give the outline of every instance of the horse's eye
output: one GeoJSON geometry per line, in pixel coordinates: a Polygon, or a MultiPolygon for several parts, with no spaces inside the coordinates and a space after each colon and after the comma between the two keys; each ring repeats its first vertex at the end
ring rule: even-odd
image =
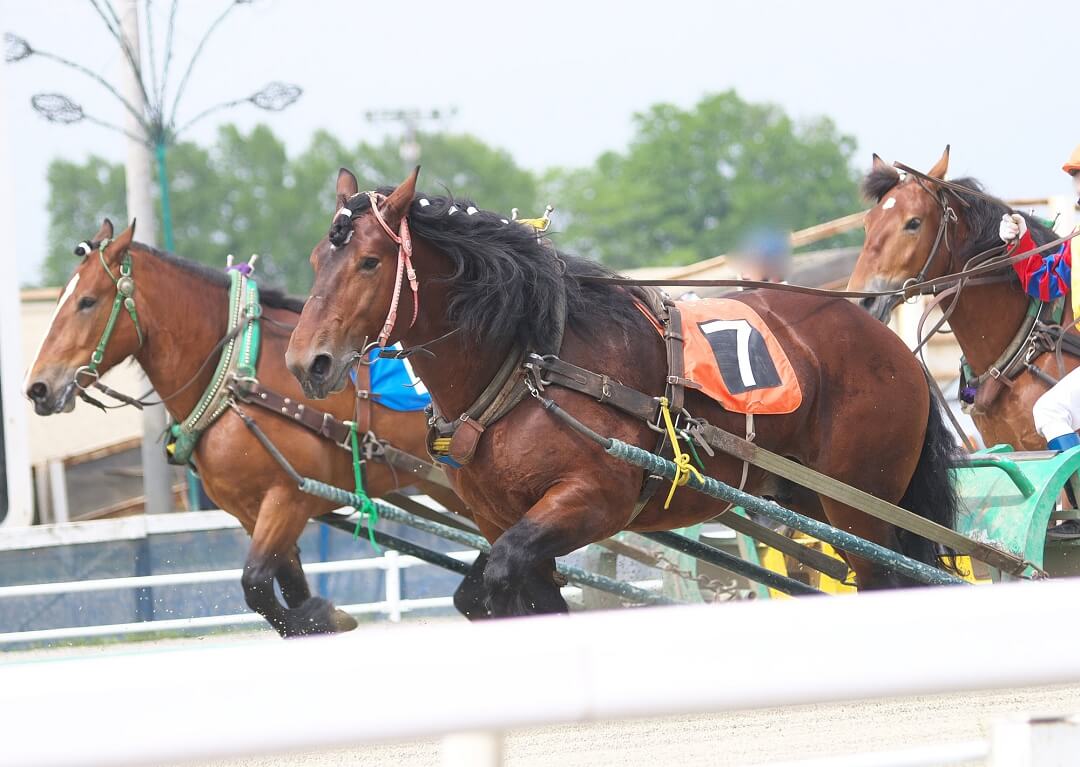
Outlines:
{"type": "Polygon", "coordinates": [[[907,231],[914,231],[918,230],[921,225],[921,219],[917,218],[912,218],[905,223],[904,228],[907,231]]]}
{"type": "Polygon", "coordinates": [[[86,310],[92,307],[97,303],[97,299],[91,296],[85,296],[80,298],[77,304],[77,308],[79,311],[86,310]]]}
{"type": "Polygon", "coordinates": [[[361,262],[359,268],[364,271],[373,271],[379,264],[379,259],[374,257],[366,257],[361,262]]]}

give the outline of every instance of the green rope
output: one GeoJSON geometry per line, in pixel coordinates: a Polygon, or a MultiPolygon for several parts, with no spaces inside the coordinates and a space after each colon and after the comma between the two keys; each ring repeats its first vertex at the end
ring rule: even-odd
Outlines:
{"type": "Polygon", "coordinates": [[[366,522],[369,542],[375,551],[381,555],[382,550],[375,540],[374,533],[375,526],[378,522],[378,509],[364,490],[357,426],[355,422],[350,422],[350,435],[355,487],[355,495],[361,499],[360,505],[353,505],[359,514],[354,532],[354,541],[358,540],[361,529],[366,522]]]}
{"type": "Polygon", "coordinates": [[[701,470],[705,471],[706,468],[699,456],[695,446],[694,441],[686,432],[681,432],[680,434],[685,441],[688,448],[688,452],[690,453],[694,461],[701,470]]]}

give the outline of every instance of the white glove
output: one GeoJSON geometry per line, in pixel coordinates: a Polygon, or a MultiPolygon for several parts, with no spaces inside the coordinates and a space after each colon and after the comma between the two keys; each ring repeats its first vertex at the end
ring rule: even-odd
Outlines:
{"type": "Polygon", "coordinates": [[[999,237],[1003,242],[1008,243],[1020,239],[1028,229],[1025,219],[1019,214],[1014,213],[1012,214],[1005,214],[1002,218],[999,228],[999,237]]]}

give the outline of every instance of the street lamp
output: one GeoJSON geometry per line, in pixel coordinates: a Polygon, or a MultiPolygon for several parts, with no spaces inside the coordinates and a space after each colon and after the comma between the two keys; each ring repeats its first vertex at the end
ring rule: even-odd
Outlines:
{"type": "MultiPolygon", "coordinates": [[[[11,33],[4,34],[4,58],[9,64],[35,57],[45,58],[88,77],[118,100],[130,117],[125,128],[88,113],[82,105],[62,93],[39,93],[30,98],[33,109],[50,122],[67,125],[85,121],[124,134],[135,146],[154,152],[161,200],[163,242],[167,251],[175,251],[166,157],[168,146],[176,141],[180,134],[210,114],[246,104],[268,111],[280,111],[295,103],[302,93],[300,86],[274,81],[246,97],[234,99],[207,108],[177,127],[178,109],[193,70],[211,36],[237,6],[250,4],[251,0],[231,0],[208,27],[196,47],[173,94],[171,106],[166,107],[178,0],[173,0],[168,16],[163,62],[160,71],[156,66],[151,0],[146,0],[147,66],[143,67],[137,0],[120,0],[126,12],[122,19],[110,0],[88,0],[121,50],[127,65],[124,93],[98,73],[84,65],[60,55],[34,47],[26,39],[11,33]]],[[[165,420],[159,407],[145,409],[142,453],[147,510],[169,510],[171,493],[164,460],[156,444],[165,420]]],[[[142,219],[153,219],[149,197],[149,157],[129,151],[127,175],[129,213],[143,209],[142,219]]],[[[191,509],[200,508],[197,479],[188,471],[188,489],[191,509]]]]}
{"type": "Polygon", "coordinates": [[[419,123],[426,121],[440,121],[453,117],[458,112],[454,106],[446,110],[433,109],[426,111],[415,109],[396,109],[370,110],[365,112],[365,119],[371,123],[397,123],[403,125],[403,132],[399,144],[399,154],[407,171],[419,163],[422,149],[418,139],[419,123]]]}
{"type": "MultiPolygon", "coordinates": [[[[93,80],[110,93],[136,120],[143,135],[136,135],[122,127],[88,113],[83,106],[62,93],[38,93],[30,99],[36,112],[50,122],[67,125],[85,121],[120,133],[152,149],[155,156],[162,211],[162,232],[166,250],[175,251],[166,157],[168,148],[184,131],[211,114],[248,104],[265,111],[282,111],[297,101],[303,93],[298,85],[274,81],[246,97],[230,100],[208,107],[177,127],[178,108],[196,62],[203,52],[207,41],[234,8],[250,4],[253,0],[232,0],[206,30],[189,61],[175,93],[171,106],[166,108],[168,78],[173,60],[172,52],[177,2],[173,3],[169,16],[165,45],[165,57],[160,73],[155,66],[155,54],[152,34],[147,34],[149,68],[144,68],[137,53],[138,46],[132,46],[122,32],[119,17],[108,0],[88,0],[122,50],[137,80],[142,97],[143,108],[139,109],[121,94],[117,88],[91,69],[67,58],[32,46],[26,39],[11,33],[5,34],[5,62],[14,63],[35,56],[50,60],[77,71],[93,80]],[[149,83],[143,73],[149,72],[149,83]]],[[[152,17],[147,13],[148,32],[152,32],[152,17]]]]}

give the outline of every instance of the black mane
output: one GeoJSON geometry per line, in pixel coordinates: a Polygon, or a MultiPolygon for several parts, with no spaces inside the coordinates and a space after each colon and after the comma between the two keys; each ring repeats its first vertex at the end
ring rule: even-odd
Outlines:
{"type": "MultiPolygon", "coordinates": [[[[410,207],[409,222],[412,235],[433,245],[450,259],[455,269],[446,280],[454,285],[448,308],[448,318],[474,339],[486,342],[512,340],[529,350],[543,349],[552,339],[561,294],[566,295],[567,323],[588,336],[601,329],[627,329],[638,315],[628,293],[617,286],[581,281],[580,277],[609,277],[615,274],[596,262],[556,250],[549,242],[539,242],[533,227],[508,221],[497,213],[476,209],[469,199],[418,194],[410,207]]],[[[343,215],[335,218],[330,234],[331,242],[341,246],[352,227],[343,215]]],[[[347,205],[354,218],[370,209],[370,201],[364,193],[353,197],[347,205]]],[[[392,190],[386,187],[377,191],[388,196],[392,190]]]]}
{"type": "MultiPolygon", "coordinates": [[[[231,283],[228,275],[224,270],[211,267],[202,263],[186,259],[176,255],[136,241],[132,245],[181,270],[211,284],[228,289],[231,283]]],[[[264,288],[261,283],[259,287],[260,303],[265,307],[285,310],[298,314],[302,312],[305,300],[287,295],[283,291],[273,288],[264,288]]],[[[95,252],[100,246],[100,242],[89,240],[84,241],[91,246],[91,252],[95,252]]],[[[75,254],[81,256],[82,252],[76,247],[75,254]]]]}
{"type": "MultiPolygon", "coordinates": [[[[953,205],[957,215],[965,222],[969,236],[956,253],[954,260],[956,266],[961,267],[972,256],[1002,244],[998,235],[999,225],[1003,215],[1010,213],[1013,209],[997,197],[987,197],[980,182],[973,178],[967,177],[950,181],[954,184],[971,189],[980,194],[954,193],[966,202],[967,206],[953,205]]],[[[1023,213],[1033,239],[1040,246],[1057,239],[1057,234],[1040,219],[1023,213]]]]}

